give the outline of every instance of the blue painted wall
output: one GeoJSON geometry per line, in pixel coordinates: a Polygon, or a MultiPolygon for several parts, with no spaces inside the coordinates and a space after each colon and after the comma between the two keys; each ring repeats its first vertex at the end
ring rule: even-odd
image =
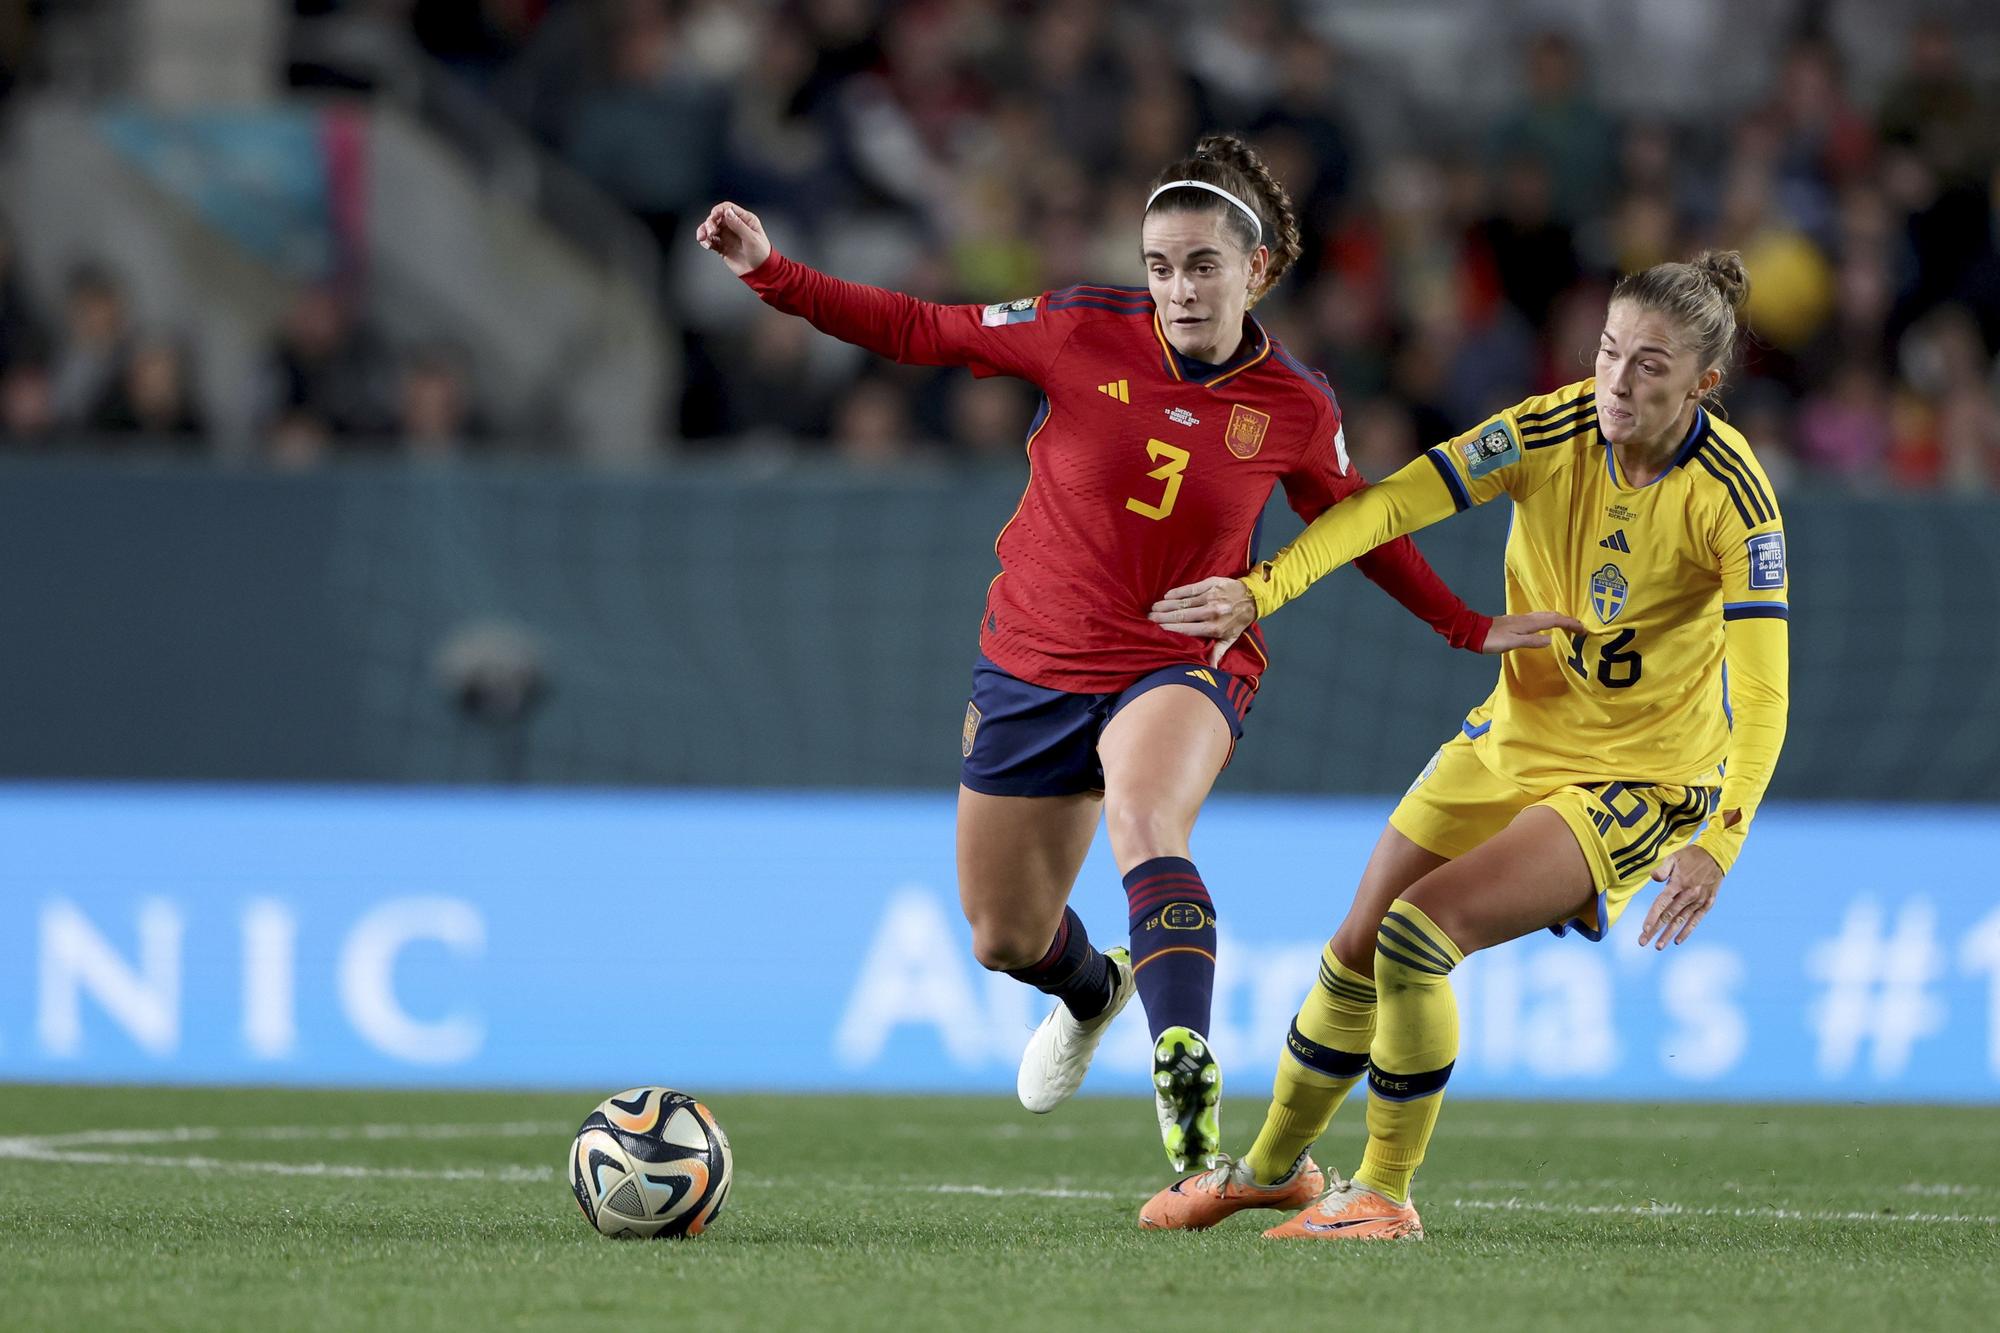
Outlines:
{"type": "MultiPolygon", "coordinates": [[[[952,885],[951,799],[943,795],[649,794],[20,785],[0,789],[0,1079],[615,1087],[652,1081],[698,1088],[1006,1089],[1042,998],[971,963],[952,885]]],[[[2000,1099],[2000,899],[1985,868],[2000,822],[1991,808],[1778,805],[1765,810],[1717,909],[1688,945],[1656,955],[1633,944],[1640,908],[1603,944],[1541,936],[1472,958],[1456,977],[1465,1035],[1455,1092],[1525,1096],[2000,1099]]],[[[1215,1040],[1239,1094],[1267,1087],[1279,1040],[1391,802],[1386,799],[1219,798],[1203,818],[1195,849],[1219,899],[1224,951],[1215,1040]]],[[[1074,899],[1097,939],[1122,937],[1123,902],[1101,838],[1074,899]]],[[[1107,1042],[1090,1090],[1143,1091],[1144,1026],[1135,1007],[1107,1042]]]]}

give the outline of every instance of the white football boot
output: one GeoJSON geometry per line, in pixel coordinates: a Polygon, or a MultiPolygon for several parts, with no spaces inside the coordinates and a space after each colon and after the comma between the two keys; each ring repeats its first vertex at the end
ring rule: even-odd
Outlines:
{"type": "Polygon", "coordinates": [[[1059,1001],[1030,1038],[1023,1052],[1017,1078],[1017,1092],[1022,1105],[1031,1112],[1045,1115],[1074,1094],[1081,1085],[1095,1051],[1114,1018],[1136,993],[1136,983],[1127,948],[1115,947],[1105,951],[1112,980],[1112,995],[1103,1013],[1085,1023],[1074,1018],[1066,1005],[1059,1001]]]}

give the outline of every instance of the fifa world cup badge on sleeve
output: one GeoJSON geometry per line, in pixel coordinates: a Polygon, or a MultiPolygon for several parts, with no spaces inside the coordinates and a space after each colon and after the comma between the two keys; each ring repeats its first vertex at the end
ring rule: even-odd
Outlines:
{"type": "Polygon", "coordinates": [[[990,327],[1002,326],[1033,321],[1037,315],[1037,297],[1026,297],[1009,302],[986,305],[982,314],[982,325],[990,327]]]}
{"type": "Polygon", "coordinates": [[[1520,460],[1521,454],[1518,442],[1505,419],[1496,419],[1483,428],[1477,437],[1461,445],[1461,452],[1469,477],[1473,479],[1481,478],[1502,467],[1520,460]]]}
{"type": "Polygon", "coordinates": [[[1271,417],[1265,413],[1237,403],[1232,408],[1225,434],[1225,442],[1231,453],[1240,460],[1254,457],[1260,450],[1271,422],[1271,417]]]}
{"type": "Polygon", "coordinates": [[[1786,579],[1786,559],[1783,533],[1771,532],[1747,538],[1749,568],[1748,587],[1754,590],[1774,590],[1784,587],[1786,579]]]}

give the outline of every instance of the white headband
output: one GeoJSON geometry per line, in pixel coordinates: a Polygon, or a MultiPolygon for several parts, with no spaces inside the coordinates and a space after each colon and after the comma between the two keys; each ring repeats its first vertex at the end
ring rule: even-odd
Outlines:
{"type": "Polygon", "coordinates": [[[1193,188],[1208,191],[1219,196],[1243,212],[1251,221],[1261,242],[1264,230],[1261,218],[1247,203],[1232,193],[1212,184],[1200,180],[1185,179],[1164,183],[1150,195],[1146,204],[1147,210],[1162,193],[1179,188],[1193,188]]]}

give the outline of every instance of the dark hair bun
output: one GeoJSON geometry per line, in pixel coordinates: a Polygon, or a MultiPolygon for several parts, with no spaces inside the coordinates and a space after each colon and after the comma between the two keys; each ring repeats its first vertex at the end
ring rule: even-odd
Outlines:
{"type": "Polygon", "coordinates": [[[1749,280],[1740,251],[1706,251],[1696,257],[1693,263],[1713,284],[1733,311],[1741,312],[1749,292],[1749,280]]]}

